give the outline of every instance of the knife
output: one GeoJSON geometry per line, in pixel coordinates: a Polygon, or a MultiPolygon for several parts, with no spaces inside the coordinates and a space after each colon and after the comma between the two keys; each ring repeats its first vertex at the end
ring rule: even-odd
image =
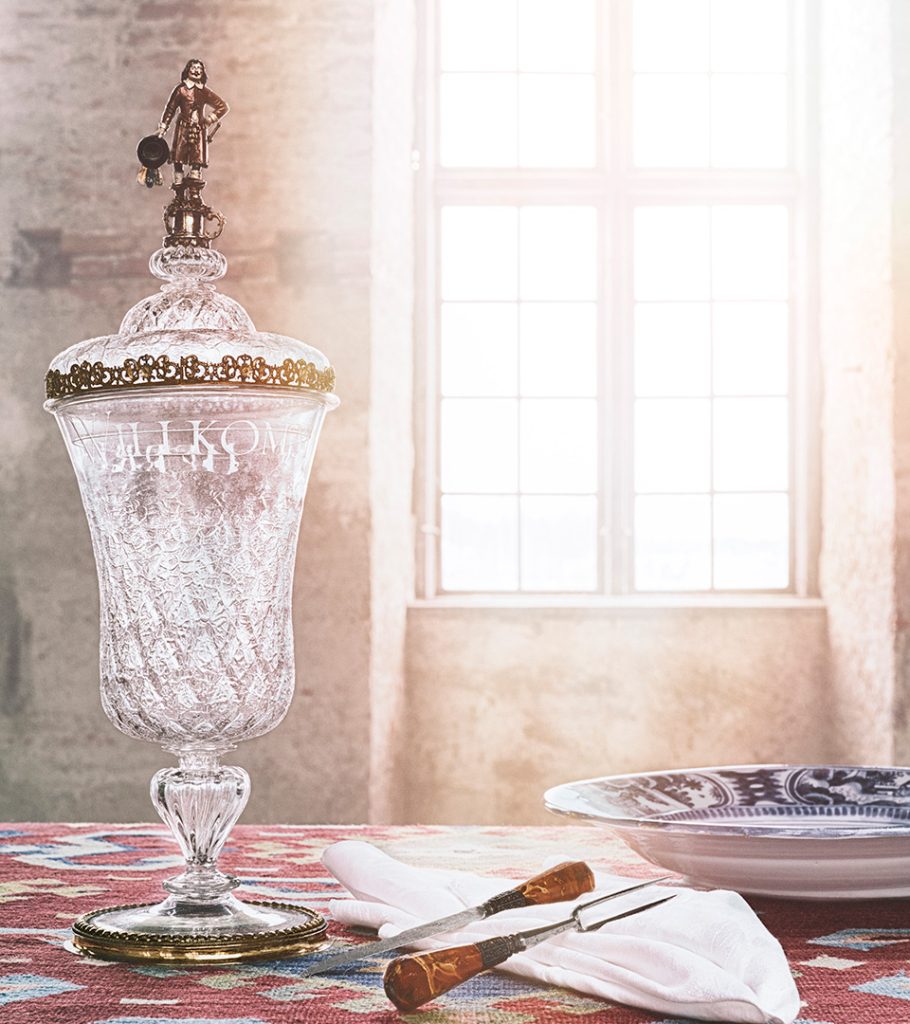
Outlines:
{"type": "Polygon", "coordinates": [[[623,893],[613,893],[577,907],[569,918],[553,924],[504,936],[497,936],[472,944],[399,957],[391,961],[384,974],[385,993],[400,1011],[409,1012],[477,975],[503,962],[516,953],[526,950],[553,936],[569,930],[594,931],[608,923],[632,916],[667,902],[676,896],[671,895],[586,925],[582,922],[581,912],[623,893]]]}
{"type": "Polygon", "coordinates": [[[304,977],[316,975],[380,953],[398,948],[435,935],[458,930],[464,926],[509,909],[571,900],[594,889],[595,881],[591,869],[583,862],[564,862],[512,888],[494,896],[478,906],[405,930],[391,937],[374,942],[351,947],[308,966],[302,973],[304,977]]]}

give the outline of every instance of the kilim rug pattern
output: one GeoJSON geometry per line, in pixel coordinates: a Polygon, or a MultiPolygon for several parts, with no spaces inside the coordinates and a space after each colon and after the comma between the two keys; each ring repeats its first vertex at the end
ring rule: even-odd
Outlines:
{"type": "MultiPolygon", "coordinates": [[[[0,1021],[16,1024],[378,1024],[603,1024],[687,1024],[490,972],[411,1015],[399,1015],[382,992],[383,959],[353,965],[344,976],[301,978],[302,959],[219,967],[177,968],[102,963],[68,952],[69,925],[79,913],[102,906],[160,898],[160,882],[181,867],[177,848],[161,825],[0,824],[0,1021]]],[[[402,860],[423,866],[456,867],[517,879],[535,872],[549,855],[577,858],[635,877],[650,877],[652,869],[624,847],[595,829],[573,826],[541,828],[447,827],[244,826],[235,828],[224,855],[225,866],[242,880],[241,892],[250,898],[299,901],[322,911],[339,889],[318,862],[324,846],[342,838],[366,838],[402,860]]],[[[910,1020],[910,901],[806,903],[761,899],[752,904],[786,951],[804,1002],[799,1024],[908,1024],[910,1020]]],[[[346,941],[360,940],[331,923],[329,933],[346,941]]]]}

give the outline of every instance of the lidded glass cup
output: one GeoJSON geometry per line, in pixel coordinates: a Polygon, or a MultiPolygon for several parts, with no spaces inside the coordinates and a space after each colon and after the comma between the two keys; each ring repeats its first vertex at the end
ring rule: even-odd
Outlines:
{"type": "Polygon", "coordinates": [[[116,334],[80,342],[55,357],[46,376],[47,408],[57,419],[77,476],[97,562],[101,616],[101,698],[106,715],[123,733],[159,744],[178,758],[178,766],[157,772],[150,787],[153,803],[180,843],[185,871],[164,884],[169,896],[161,903],[91,912],[74,924],[74,943],[85,953],[111,959],[219,961],[297,953],[321,939],[326,923],[313,911],[291,904],[242,902],[231,893],[238,882],[218,869],[217,856],[248,798],[249,780],[243,768],[221,765],[218,759],[240,741],[264,734],[279,724],[290,706],[295,678],[291,614],[292,579],[300,521],[311,466],[325,413],[336,406],[334,371],[323,354],[300,340],[256,331],[246,311],[212,284],[226,272],[226,258],[210,247],[202,212],[199,180],[174,185],[177,196],[168,209],[166,245],[151,256],[150,269],[165,284],[127,312],[116,334]],[[196,216],[179,221],[181,206],[195,202],[196,216]]]}

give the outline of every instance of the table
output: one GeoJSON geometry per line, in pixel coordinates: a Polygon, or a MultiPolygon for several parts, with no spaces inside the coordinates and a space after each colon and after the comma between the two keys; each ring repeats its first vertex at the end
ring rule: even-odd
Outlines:
{"type": "MultiPolygon", "coordinates": [[[[104,963],[77,956],[65,950],[71,921],[83,911],[102,906],[160,898],[160,882],[182,866],[175,843],[160,824],[0,824],[0,1020],[24,1024],[171,1024],[395,1024],[403,1019],[382,994],[382,964],[353,964],[345,976],[300,978],[301,960],[189,968],[104,963]]],[[[243,880],[240,892],[255,899],[300,900],[320,911],[340,890],[318,862],[323,847],[339,839],[357,837],[372,841],[397,858],[422,866],[458,867],[509,878],[527,877],[550,855],[581,859],[635,877],[650,877],[654,870],[621,844],[594,828],[559,825],[545,828],[409,826],[236,826],[223,856],[223,866],[243,880]]],[[[903,900],[814,904],[755,898],[753,906],[786,950],[804,1002],[800,1024],[906,1024],[910,1019],[910,902],[903,900]]],[[[415,1024],[686,1024],[493,973],[480,977],[403,1020],[415,1024]]],[[[333,922],[329,934],[351,937],[333,922]]]]}

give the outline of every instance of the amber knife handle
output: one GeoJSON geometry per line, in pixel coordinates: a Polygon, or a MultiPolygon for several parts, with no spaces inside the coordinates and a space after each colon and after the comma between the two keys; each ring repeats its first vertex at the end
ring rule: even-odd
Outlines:
{"type": "Polygon", "coordinates": [[[399,957],[390,962],[384,974],[384,986],[387,996],[400,1011],[409,1012],[463,983],[478,974],[500,964],[526,947],[520,934],[489,938],[473,944],[399,957]]]}
{"type": "Polygon", "coordinates": [[[483,919],[510,909],[572,900],[595,889],[595,881],[593,873],[586,863],[578,861],[562,863],[525,881],[520,885],[492,897],[478,907],[483,919]]]}

